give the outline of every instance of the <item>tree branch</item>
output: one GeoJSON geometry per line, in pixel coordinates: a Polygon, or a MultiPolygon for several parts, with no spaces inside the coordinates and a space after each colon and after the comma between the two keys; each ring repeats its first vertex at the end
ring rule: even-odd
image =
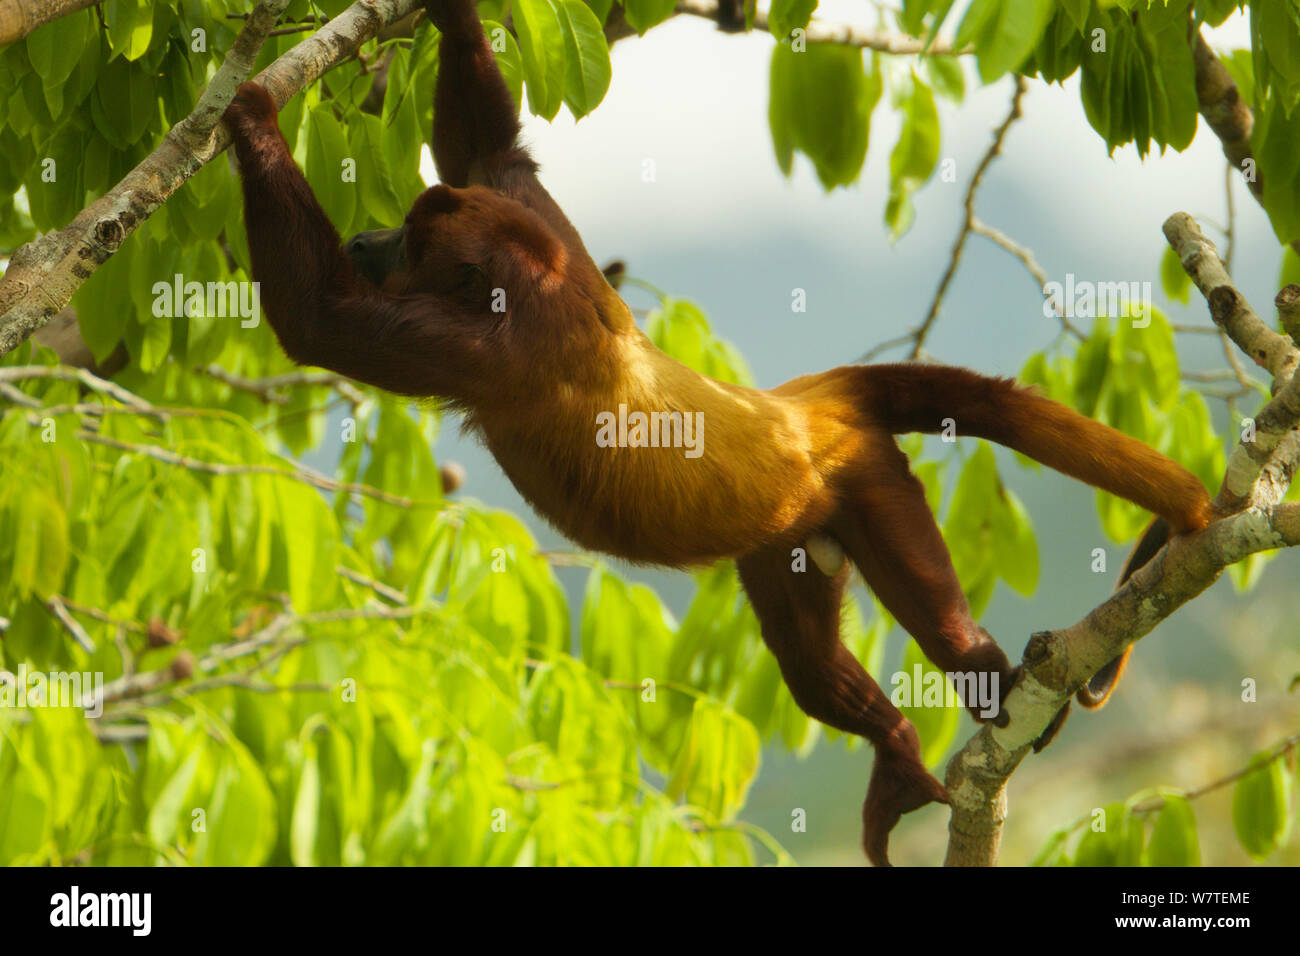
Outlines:
{"type": "Polygon", "coordinates": [[[1274,396],[1256,417],[1254,433],[1244,436],[1230,460],[1215,509],[1228,516],[1197,533],[1175,537],[1120,588],[1082,620],[1065,629],[1034,634],[1025,650],[1021,676],[1002,704],[1011,721],[1003,729],[986,724],[949,763],[945,780],[953,803],[946,865],[992,865],[996,860],[1006,809],[1005,782],[1070,696],[1096,672],[1176,610],[1210,586],[1226,567],[1254,553],[1300,544],[1300,503],[1281,503],[1300,453],[1296,427],[1300,420],[1300,383],[1295,346],[1263,323],[1234,286],[1214,248],[1191,217],[1179,212],[1168,219],[1163,230],[1191,278],[1208,300],[1215,321],[1239,347],[1275,376],[1274,396]]]}
{"type": "Polygon", "coordinates": [[[966,240],[979,224],[974,211],[976,193],[988,168],[999,154],[1009,129],[1022,115],[1022,101],[1028,85],[1023,77],[1015,76],[1009,113],[994,132],[993,139],[976,168],[966,192],[963,203],[964,215],[962,225],[951,251],[948,264],[925,317],[919,325],[904,335],[879,344],[858,359],[859,364],[872,361],[889,348],[910,342],[912,347],[908,357],[914,360],[922,356],[925,339],[937,319],[941,303],[957,270],[966,240]]]}
{"type": "Polygon", "coordinates": [[[62,17],[102,2],[102,0],[0,0],[0,46],[12,43],[25,37],[39,27],[62,17]]]}
{"type": "MultiPolygon", "coordinates": [[[[230,144],[228,132],[218,122],[238,85],[250,74],[260,46],[289,0],[263,0],[250,16],[212,82],[200,97],[193,111],[166,133],[158,147],[114,187],[88,206],[62,229],[28,243],[16,250],[0,283],[0,355],[10,352],[66,305],[82,282],[117,251],[123,241],[187,180],[230,144]]],[[[260,76],[279,104],[351,56],[384,26],[409,14],[420,0],[360,0],[275,61],[260,76]]]]}
{"type": "MultiPolygon", "coordinates": [[[[950,41],[937,38],[927,46],[924,39],[881,31],[866,30],[850,25],[811,20],[805,31],[805,39],[811,43],[832,43],[867,49],[886,54],[903,55],[959,56],[974,53],[971,47],[956,48],[950,41]]],[[[676,12],[717,21],[720,13],[719,4],[713,0],[678,0],[676,12]]],[[[756,30],[769,32],[768,16],[759,10],[755,15],[753,25],[756,30]]]]}

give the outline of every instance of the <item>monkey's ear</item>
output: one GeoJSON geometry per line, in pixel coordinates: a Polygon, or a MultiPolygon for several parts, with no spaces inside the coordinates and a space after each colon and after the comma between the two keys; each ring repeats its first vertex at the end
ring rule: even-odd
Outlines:
{"type": "Polygon", "coordinates": [[[625,262],[616,258],[607,263],[601,270],[606,280],[615,291],[619,291],[626,277],[627,269],[625,262]]]}
{"type": "Polygon", "coordinates": [[[503,252],[513,267],[528,281],[539,283],[546,289],[563,280],[568,254],[561,240],[533,210],[521,207],[502,224],[503,252]]]}

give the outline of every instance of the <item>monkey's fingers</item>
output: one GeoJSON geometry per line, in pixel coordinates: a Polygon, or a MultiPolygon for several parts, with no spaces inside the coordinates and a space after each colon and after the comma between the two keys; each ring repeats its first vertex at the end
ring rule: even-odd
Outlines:
{"type": "Polygon", "coordinates": [[[239,133],[253,127],[275,123],[278,111],[274,97],[265,87],[255,81],[246,81],[238,87],[223,117],[235,133],[239,133]]]}
{"type": "Polygon", "coordinates": [[[441,34],[460,39],[469,39],[477,36],[480,29],[480,23],[473,0],[426,0],[425,5],[426,14],[441,34]]]}

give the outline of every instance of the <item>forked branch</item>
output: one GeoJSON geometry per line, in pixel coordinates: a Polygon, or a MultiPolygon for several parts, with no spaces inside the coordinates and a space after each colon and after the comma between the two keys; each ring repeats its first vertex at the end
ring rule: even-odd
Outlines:
{"type": "Polygon", "coordinates": [[[1035,634],[1026,647],[1021,678],[1002,704],[1011,719],[1004,729],[985,724],[950,761],[945,779],[953,805],[946,865],[991,865],[996,862],[1006,810],[1005,783],[1062,706],[1097,671],[1180,607],[1210,586],[1226,567],[1256,552],[1300,544],[1300,503],[1281,503],[1300,456],[1296,428],[1300,421],[1300,383],[1295,374],[1300,358],[1295,342],[1267,327],[1235,287],[1215,249],[1189,215],[1179,212],[1165,221],[1165,235],[1192,279],[1205,297],[1214,320],[1243,351],[1274,376],[1273,397],[1260,411],[1232,453],[1215,506],[1223,518],[1199,533],[1177,537],[1103,603],[1071,627],[1035,634]]]}

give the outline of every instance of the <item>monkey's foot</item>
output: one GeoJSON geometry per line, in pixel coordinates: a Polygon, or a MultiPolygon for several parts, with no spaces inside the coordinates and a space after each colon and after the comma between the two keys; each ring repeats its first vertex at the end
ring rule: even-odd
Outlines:
{"type": "Polygon", "coordinates": [[[967,686],[970,693],[963,704],[977,724],[991,722],[1000,727],[1006,726],[1010,719],[1002,710],[1002,704],[1019,675],[1019,667],[1013,668],[1005,654],[985,628],[975,626],[976,638],[961,654],[959,664],[955,669],[968,677],[979,677],[967,686]],[[984,690],[991,690],[992,694],[986,697],[984,690]]]}
{"type": "Polygon", "coordinates": [[[875,866],[890,866],[887,853],[889,834],[903,815],[933,802],[949,804],[949,796],[943,785],[926,770],[920,758],[919,738],[911,723],[905,723],[896,728],[890,739],[876,746],[876,756],[863,809],[863,847],[868,858],[875,866]]]}

